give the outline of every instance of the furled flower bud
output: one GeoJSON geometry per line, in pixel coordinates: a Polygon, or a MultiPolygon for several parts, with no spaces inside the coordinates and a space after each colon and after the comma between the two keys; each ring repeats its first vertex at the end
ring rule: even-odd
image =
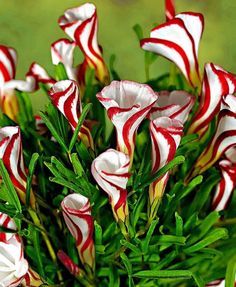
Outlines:
{"type": "Polygon", "coordinates": [[[165,0],[165,9],[166,19],[167,21],[173,19],[175,16],[175,9],[174,0],[165,0]]]}
{"type": "Polygon", "coordinates": [[[108,150],[99,155],[97,158],[95,158],[92,164],[91,169],[92,174],[98,184],[108,195],[115,219],[118,221],[126,222],[128,218],[128,214],[127,193],[126,187],[130,174],[128,173],[130,162],[129,156],[123,153],[112,149],[108,149],[108,150]]]}
{"type": "Polygon", "coordinates": [[[97,98],[106,109],[108,116],[113,123],[116,129],[117,137],[117,149],[122,152],[129,155],[132,164],[135,141],[136,136],[136,132],[140,124],[146,116],[158,98],[154,91],[148,86],[144,84],[140,84],[135,82],[129,81],[113,81],[110,85],[105,87],[101,92],[97,94],[97,98]]]}
{"type": "MultiPolygon", "coordinates": [[[[170,162],[174,157],[182,136],[183,134],[183,126],[181,122],[175,119],[171,119],[167,117],[160,117],[150,122],[150,128],[152,144],[152,173],[156,173],[160,169],[170,162]]],[[[149,188],[150,213],[150,217],[153,217],[159,204],[164,192],[169,176],[169,172],[163,175],[163,176],[152,183],[149,188]]]]}
{"type": "Polygon", "coordinates": [[[94,226],[93,219],[91,215],[91,207],[88,198],[79,194],[71,194],[66,196],[62,202],[61,205],[63,211],[63,215],[67,226],[69,230],[72,235],[76,240],[76,242],[79,253],[80,258],[82,263],[89,265],[93,270],[95,265],[95,255],[93,237],[93,232],[94,226]]]}
{"type": "MultiPolygon", "coordinates": [[[[25,203],[26,197],[26,180],[27,182],[26,172],[23,159],[22,148],[21,135],[19,127],[8,126],[0,129],[0,158],[2,159],[5,166],[8,172],[12,182],[16,189],[19,197],[22,202],[25,203]]],[[[30,199],[31,207],[35,208],[35,198],[33,193],[31,190],[30,199]]]]}
{"type": "MultiPolygon", "coordinates": [[[[54,105],[67,119],[73,131],[75,130],[78,123],[79,118],[82,111],[82,107],[80,98],[79,89],[75,81],[68,80],[58,82],[50,89],[49,94],[54,105]]],[[[89,148],[94,149],[93,139],[89,130],[84,123],[81,128],[79,133],[79,137],[85,145],[85,146],[89,148]]]]}
{"type": "Polygon", "coordinates": [[[84,54],[86,61],[90,67],[94,69],[97,77],[100,82],[104,83],[108,83],[109,79],[108,71],[102,56],[102,53],[97,41],[97,27],[98,25],[96,8],[94,4],[90,3],[85,3],[85,4],[75,8],[69,9],[64,12],[64,15],[59,18],[59,24],[62,29],[71,37],[80,48],[84,54]]]}
{"type": "Polygon", "coordinates": [[[72,260],[63,250],[59,250],[57,254],[57,258],[58,257],[60,261],[71,274],[75,277],[79,276],[80,274],[80,270],[79,268],[72,260]]]}
{"type": "Polygon", "coordinates": [[[193,86],[199,86],[201,81],[200,77],[198,61],[198,48],[199,44],[202,34],[204,26],[204,19],[202,15],[203,14],[186,12],[177,15],[172,19],[165,23],[156,27],[151,31],[150,38],[142,39],[140,43],[142,48],[145,50],[159,54],[163,56],[176,64],[190,84],[193,86]]]}
{"type": "Polygon", "coordinates": [[[194,104],[195,98],[194,96],[184,91],[171,91],[173,92],[166,91],[162,91],[158,93],[158,98],[156,104],[151,109],[149,115],[149,119],[153,120],[159,117],[169,117],[169,118],[178,120],[182,123],[184,124],[185,123],[192,108],[194,104]]]}
{"type": "Polygon", "coordinates": [[[204,75],[202,85],[202,89],[200,99],[200,105],[197,113],[194,117],[191,125],[189,129],[188,133],[197,133],[201,136],[205,133],[212,119],[219,113],[220,109],[222,109],[221,104],[224,97],[229,94],[233,94],[236,90],[236,80],[233,75],[224,70],[220,67],[211,63],[207,63],[205,66],[204,75]]]}
{"type": "Polygon", "coordinates": [[[224,99],[224,109],[220,111],[218,118],[217,124],[217,128],[214,136],[210,143],[200,156],[195,166],[195,170],[193,171],[193,175],[203,172],[212,166],[228,149],[236,145],[236,97],[231,95],[227,95],[224,99]]]}
{"type": "Polygon", "coordinates": [[[75,42],[72,42],[67,39],[60,39],[52,44],[51,47],[51,51],[52,63],[55,65],[59,65],[57,64],[62,63],[64,66],[69,80],[76,80],[75,69],[74,71],[73,64],[73,57],[74,49],[76,45],[75,42]]]}
{"type": "MultiPolygon", "coordinates": [[[[25,276],[28,271],[28,262],[24,258],[23,244],[20,237],[15,233],[7,233],[1,232],[0,235],[0,286],[7,287],[17,287],[21,283],[25,276]]],[[[17,230],[14,222],[7,214],[0,213],[0,226],[7,228],[12,228],[10,229],[17,230]]]]}
{"type": "Polygon", "coordinates": [[[223,160],[219,162],[219,166],[221,171],[222,176],[221,180],[217,186],[212,202],[212,209],[218,211],[224,210],[227,206],[229,202],[233,192],[236,186],[236,164],[234,164],[228,160],[223,160]]]}

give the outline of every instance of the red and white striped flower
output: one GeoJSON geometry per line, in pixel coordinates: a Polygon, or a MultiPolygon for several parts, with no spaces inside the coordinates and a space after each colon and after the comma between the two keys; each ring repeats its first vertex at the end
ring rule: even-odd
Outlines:
{"type": "Polygon", "coordinates": [[[216,132],[211,142],[199,158],[196,164],[194,174],[197,172],[202,173],[210,167],[230,148],[236,145],[236,97],[232,96],[233,95],[229,95],[224,98],[224,109],[220,111],[218,118],[217,127],[216,132]]]}
{"type": "MultiPolygon", "coordinates": [[[[28,263],[24,257],[24,250],[22,241],[18,234],[14,233],[5,233],[5,234],[1,232],[0,235],[0,286],[11,287],[17,287],[21,283],[25,276],[28,271],[28,263]]],[[[0,213],[0,225],[7,228],[16,229],[14,221],[7,215],[0,213]]]]}
{"type": "Polygon", "coordinates": [[[71,274],[75,277],[79,276],[80,274],[80,270],[79,268],[72,260],[63,250],[59,250],[57,254],[57,258],[58,257],[60,261],[71,274]]]}
{"type": "MultiPolygon", "coordinates": [[[[52,102],[58,109],[67,119],[73,131],[75,130],[78,123],[79,118],[82,111],[82,107],[80,98],[79,89],[75,81],[68,80],[58,81],[55,85],[53,85],[49,92],[52,102]]],[[[89,130],[84,123],[81,128],[79,133],[79,137],[85,145],[89,148],[94,149],[93,139],[89,130]]]]}
{"type": "Polygon", "coordinates": [[[129,170],[130,160],[128,156],[122,152],[117,151],[113,149],[108,149],[108,150],[99,155],[97,158],[95,158],[92,164],[91,169],[92,174],[99,186],[108,194],[110,202],[113,212],[116,221],[127,222],[128,216],[128,212],[127,193],[126,186],[130,175],[128,171],[129,170]]]}
{"type": "Polygon", "coordinates": [[[76,80],[75,70],[73,67],[73,57],[74,49],[76,45],[75,42],[72,42],[67,39],[60,39],[52,44],[51,47],[51,51],[52,63],[55,65],[59,65],[57,64],[62,63],[64,66],[69,80],[76,80]]]}
{"type": "MultiPolygon", "coordinates": [[[[172,160],[173,160],[183,134],[183,126],[181,122],[177,120],[166,117],[159,117],[154,120],[150,122],[150,128],[152,144],[152,173],[156,173],[160,169],[172,160]]],[[[164,192],[169,176],[169,172],[168,172],[150,185],[149,190],[149,198],[150,202],[151,214],[154,215],[156,208],[160,202],[164,192]]]]}
{"type": "Polygon", "coordinates": [[[130,81],[113,81],[110,85],[105,87],[101,92],[97,94],[97,98],[106,109],[108,116],[113,123],[116,129],[117,137],[117,149],[129,155],[132,163],[136,133],[137,130],[140,124],[146,116],[155,103],[158,97],[152,89],[147,85],[134,82],[130,81]]]}
{"type": "Polygon", "coordinates": [[[225,280],[223,279],[218,279],[220,280],[216,280],[211,282],[206,285],[206,287],[225,287],[225,280]]]}
{"type": "Polygon", "coordinates": [[[86,61],[91,68],[95,69],[96,75],[99,81],[106,83],[109,81],[108,71],[105,64],[100,47],[99,47],[97,39],[97,28],[98,24],[96,8],[94,4],[90,3],[86,3],[76,8],[69,9],[64,12],[64,15],[59,18],[59,24],[62,29],[71,37],[80,48],[84,55],[86,61]]]}
{"type": "MultiPolygon", "coordinates": [[[[25,203],[26,195],[26,183],[27,179],[26,175],[26,171],[23,158],[22,149],[21,135],[19,127],[8,126],[0,129],[0,158],[2,159],[5,166],[8,172],[12,182],[16,189],[19,197],[22,202],[25,203]]],[[[31,206],[35,208],[35,198],[31,190],[30,200],[31,206]]]]}
{"type": "Polygon", "coordinates": [[[89,265],[93,269],[95,265],[95,255],[93,237],[93,232],[94,226],[93,219],[91,215],[91,208],[89,200],[85,196],[78,194],[71,194],[66,196],[62,202],[61,205],[63,211],[63,215],[67,226],[69,230],[72,235],[76,240],[76,242],[79,253],[80,258],[82,263],[89,265]]]}
{"type": "Polygon", "coordinates": [[[227,160],[220,160],[219,165],[221,172],[222,177],[221,180],[217,186],[213,199],[212,204],[212,209],[218,211],[224,210],[227,206],[229,202],[233,192],[236,186],[236,164],[233,164],[231,161],[227,160]]]}
{"type": "Polygon", "coordinates": [[[203,14],[186,12],[177,15],[172,19],[165,23],[156,27],[151,31],[150,38],[142,39],[140,43],[142,48],[145,50],[159,54],[163,56],[176,64],[190,84],[193,86],[199,86],[201,81],[200,77],[198,61],[198,49],[204,26],[204,19],[202,15],[203,14]]]}
{"type": "Polygon", "coordinates": [[[30,268],[29,269],[25,276],[24,277],[23,281],[21,283],[22,286],[27,287],[36,287],[45,286],[42,284],[46,284],[45,283],[41,278],[38,273],[37,273],[30,268]]]}
{"type": "Polygon", "coordinates": [[[166,19],[167,21],[173,19],[175,16],[175,9],[174,0],[165,0],[165,9],[166,19]]]}
{"type": "MultiPolygon", "coordinates": [[[[38,84],[41,83],[48,85],[50,87],[54,84],[56,83],[55,79],[51,78],[43,67],[38,64],[34,62],[35,63],[32,63],[26,76],[26,77],[30,77],[34,78],[35,82],[35,85],[34,90],[37,90],[38,88],[38,84]]],[[[33,92],[33,89],[32,90],[33,92]]]]}
{"type": "Polygon", "coordinates": [[[197,113],[193,119],[192,124],[189,129],[189,133],[198,133],[199,135],[203,135],[207,129],[211,121],[219,112],[223,107],[221,107],[223,97],[229,94],[233,94],[236,90],[236,82],[235,77],[231,74],[224,70],[220,67],[211,63],[206,63],[204,71],[204,75],[202,85],[202,89],[200,99],[200,106],[197,113]]]}
{"type": "Polygon", "coordinates": [[[171,91],[173,92],[166,91],[162,91],[158,93],[158,99],[154,107],[152,107],[148,117],[152,120],[153,120],[159,117],[170,117],[168,118],[179,120],[183,125],[186,121],[195,101],[195,97],[192,95],[184,91],[171,91]]]}

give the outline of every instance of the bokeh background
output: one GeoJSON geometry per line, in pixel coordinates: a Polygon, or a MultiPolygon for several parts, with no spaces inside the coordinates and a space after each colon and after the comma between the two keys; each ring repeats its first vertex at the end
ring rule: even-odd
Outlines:
{"type": "MultiPolygon", "coordinates": [[[[51,63],[50,52],[50,47],[51,43],[58,39],[66,36],[57,23],[58,17],[63,14],[65,9],[83,4],[86,1],[74,0],[0,0],[0,43],[14,47],[18,53],[18,57],[17,78],[23,78],[29,67],[32,62],[36,61],[47,69],[49,73],[53,73],[53,67],[51,63]]],[[[145,76],[143,51],[139,48],[139,44],[135,34],[131,28],[137,23],[142,26],[145,38],[149,35],[149,31],[156,25],[165,21],[164,10],[164,0],[96,0],[92,2],[97,6],[99,21],[99,41],[103,48],[105,59],[108,60],[113,53],[117,56],[115,67],[123,79],[132,79],[138,81],[143,81],[145,76]]],[[[203,13],[205,17],[205,29],[199,51],[200,62],[203,69],[203,63],[211,61],[220,65],[226,69],[236,73],[236,40],[235,36],[236,18],[236,0],[175,0],[177,12],[190,11],[194,11],[203,13]]],[[[158,59],[152,67],[151,72],[151,76],[156,76],[166,71],[169,67],[169,63],[164,59],[158,59]]],[[[37,93],[33,98],[34,106],[35,110],[42,109],[46,97],[37,93]]],[[[79,64],[80,55],[78,50],[78,54],[76,58],[79,64]]]]}

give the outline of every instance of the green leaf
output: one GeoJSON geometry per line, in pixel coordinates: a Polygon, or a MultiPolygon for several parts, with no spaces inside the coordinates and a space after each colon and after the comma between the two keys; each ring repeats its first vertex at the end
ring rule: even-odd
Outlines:
{"type": "Polygon", "coordinates": [[[66,144],[62,138],[58,133],[56,129],[54,127],[49,119],[43,112],[39,112],[39,114],[46,125],[50,131],[53,136],[63,149],[65,151],[67,151],[67,147],[66,144]]]}
{"type": "Polygon", "coordinates": [[[133,277],[155,279],[161,278],[165,278],[188,279],[192,278],[192,272],[188,270],[158,270],[156,271],[152,270],[143,270],[145,271],[140,271],[132,275],[133,277]]]}
{"type": "Polygon", "coordinates": [[[96,222],[98,221],[94,221],[95,238],[95,240],[96,245],[101,245],[102,243],[102,235],[103,237],[102,232],[102,227],[96,222]]]}
{"type": "Polygon", "coordinates": [[[123,264],[124,264],[128,274],[130,277],[132,274],[132,265],[129,260],[129,259],[125,253],[121,253],[120,256],[123,262],[123,264]]]}
{"type": "Polygon", "coordinates": [[[109,283],[108,287],[119,287],[120,285],[120,277],[118,272],[117,267],[116,267],[113,265],[111,265],[109,269],[109,283]]]}
{"type": "Polygon", "coordinates": [[[136,35],[138,40],[141,41],[139,40],[143,39],[143,32],[142,28],[139,24],[135,24],[133,27],[133,29],[136,35]]]}
{"type": "Polygon", "coordinates": [[[68,148],[69,153],[71,152],[78,138],[78,135],[81,128],[84,122],[86,117],[92,106],[91,102],[90,104],[89,102],[83,109],[78,121],[78,123],[74,132],[71,140],[69,146],[69,150],[68,148]]]}
{"type": "Polygon", "coordinates": [[[120,241],[121,245],[122,245],[134,252],[136,254],[141,254],[142,252],[138,247],[131,243],[123,239],[121,240],[120,241]]]}
{"type": "Polygon", "coordinates": [[[146,177],[145,176],[143,182],[141,182],[141,185],[137,188],[141,189],[145,188],[145,187],[150,185],[151,183],[155,181],[162,176],[167,172],[172,169],[176,166],[184,162],[185,158],[184,156],[179,156],[175,158],[170,162],[154,174],[146,177]]]}
{"type": "Polygon", "coordinates": [[[133,227],[135,228],[136,225],[140,217],[140,213],[141,213],[145,205],[147,198],[146,194],[145,193],[141,193],[141,194],[137,202],[136,203],[134,208],[131,214],[131,222],[133,227]]]}
{"type": "Polygon", "coordinates": [[[7,190],[8,194],[8,198],[9,204],[13,205],[20,214],[22,211],[21,204],[16,191],[8,173],[7,169],[6,169],[2,160],[1,158],[0,161],[0,173],[7,190]]]}
{"type": "Polygon", "coordinates": [[[216,229],[215,229],[210,233],[205,238],[193,245],[184,249],[184,252],[188,254],[191,253],[198,251],[207,246],[208,246],[213,243],[220,239],[225,238],[228,236],[228,232],[227,229],[222,228],[218,228],[216,229]]]}
{"type": "Polygon", "coordinates": [[[144,240],[142,247],[144,253],[147,253],[150,241],[152,237],[154,231],[159,221],[159,219],[156,219],[152,221],[147,233],[146,238],[144,240]]]}
{"type": "Polygon", "coordinates": [[[198,134],[190,134],[186,135],[181,138],[180,145],[179,145],[180,147],[192,142],[198,139],[199,138],[198,134]]]}
{"type": "Polygon", "coordinates": [[[73,166],[74,171],[78,177],[80,177],[84,175],[84,170],[78,157],[76,153],[72,153],[70,159],[71,157],[71,162],[73,166]]]}
{"type": "Polygon", "coordinates": [[[30,199],[31,187],[32,180],[36,166],[37,162],[39,158],[39,154],[38,153],[34,153],[31,158],[29,165],[29,171],[27,179],[26,192],[26,206],[29,206],[30,199]]]}
{"type": "Polygon", "coordinates": [[[225,287],[234,287],[235,285],[236,266],[236,256],[233,256],[233,258],[231,258],[227,265],[225,281],[225,287]]]}
{"type": "Polygon", "coordinates": [[[31,226],[31,230],[30,231],[32,235],[32,237],[34,248],[34,256],[36,260],[35,261],[37,264],[37,270],[40,275],[44,278],[45,278],[44,270],[43,266],[42,257],[40,251],[40,247],[41,245],[39,239],[39,234],[37,230],[31,226]]]}
{"type": "Polygon", "coordinates": [[[57,81],[66,80],[68,79],[68,75],[67,74],[64,66],[63,63],[59,63],[58,65],[55,65],[55,77],[57,81]]]}
{"type": "Polygon", "coordinates": [[[183,234],[183,220],[181,216],[176,212],[175,211],[176,226],[176,236],[182,236],[183,234]]]}

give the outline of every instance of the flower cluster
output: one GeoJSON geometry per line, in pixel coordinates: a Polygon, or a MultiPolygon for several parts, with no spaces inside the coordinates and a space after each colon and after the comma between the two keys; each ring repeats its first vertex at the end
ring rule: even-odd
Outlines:
{"type": "MultiPolygon", "coordinates": [[[[59,26],[71,39],[58,39],[51,46],[52,63],[55,67],[55,75],[51,76],[37,62],[31,65],[24,81],[15,79],[17,59],[15,49],[0,45],[0,101],[2,113],[0,120],[0,172],[1,176],[0,197],[0,286],[43,286],[60,283],[64,286],[99,286],[153,286],[178,286],[162,283],[162,278],[176,278],[180,287],[182,278],[193,279],[198,286],[220,286],[231,279],[223,273],[235,248],[227,253],[225,261],[217,260],[224,246],[223,239],[227,238],[227,229],[217,227],[224,223],[224,217],[218,218],[226,214],[236,186],[236,76],[213,63],[206,63],[202,74],[198,61],[198,50],[204,27],[204,18],[200,13],[186,12],[177,14],[173,0],[165,0],[166,22],[153,28],[149,38],[140,39],[140,46],[147,53],[156,53],[173,62],[174,75],[166,75],[182,79],[173,87],[164,81],[166,77],[144,83],[118,79],[117,75],[110,74],[97,38],[98,19],[95,5],[90,3],[65,11],[58,21],[59,26]],[[45,112],[33,116],[27,93],[39,90],[47,93],[49,101],[45,112]],[[77,47],[81,50],[84,58],[80,65],[74,66],[74,52],[77,47]],[[216,261],[215,269],[211,268],[212,258],[216,261]],[[209,275],[201,268],[210,268],[209,275]]],[[[235,239],[235,231],[231,229],[232,237],[229,242],[235,239]]]]}

